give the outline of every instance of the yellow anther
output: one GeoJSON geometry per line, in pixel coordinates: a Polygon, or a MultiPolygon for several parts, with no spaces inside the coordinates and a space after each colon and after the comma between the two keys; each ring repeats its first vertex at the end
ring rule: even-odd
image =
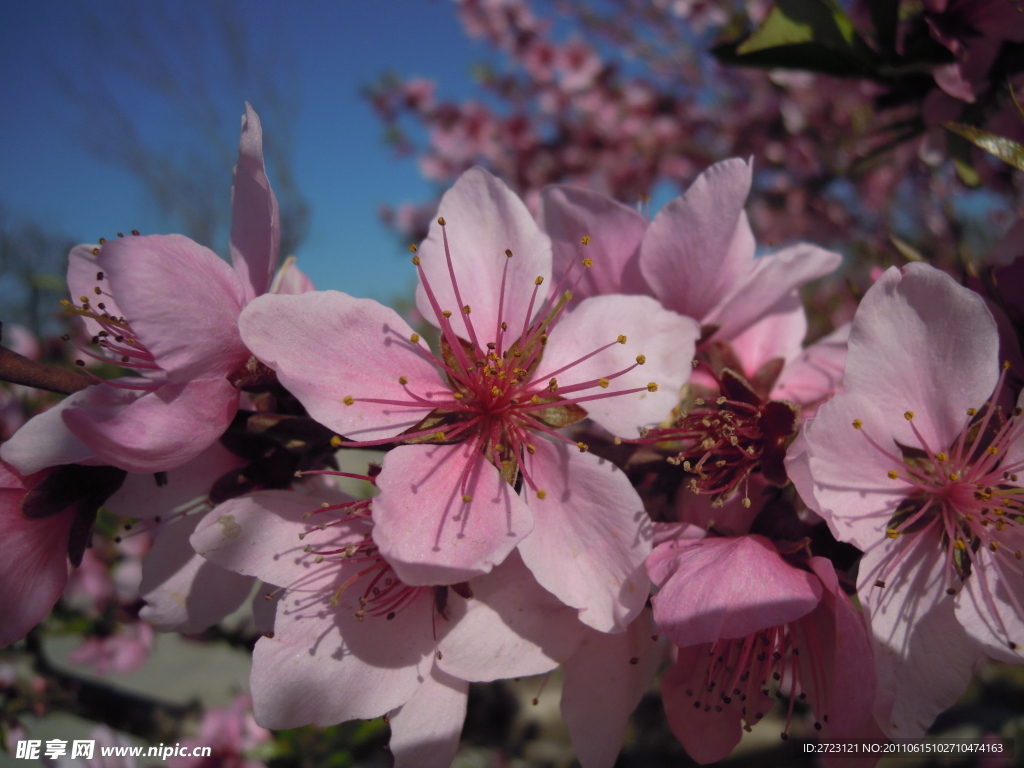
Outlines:
{"type": "Polygon", "coordinates": [[[506,249],[504,253],[508,258],[512,258],[513,254],[513,253],[510,249],[506,249]]]}
{"type": "Polygon", "coordinates": [[[442,316],[447,319],[451,317],[452,313],[452,312],[448,310],[444,310],[443,312],[442,310],[442,316]]]}
{"type": "Polygon", "coordinates": [[[437,218],[437,223],[442,227],[446,225],[446,220],[442,217],[437,218]]]}
{"type": "Polygon", "coordinates": [[[640,365],[644,365],[646,361],[646,357],[642,354],[641,354],[636,357],[636,362],[640,365]]]}
{"type": "Polygon", "coordinates": [[[726,396],[721,396],[716,399],[716,404],[720,405],[724,404],[727,400],[726,396]]]}
{"type": "Polygon", "coordinates": [[[1015,550],[1014,555],[1015,559],[1020,560],[1022,559],[1022,554],[1021,550],[1015,550]]]}
{"type": "Polygon", "coordinates": [[[472,496],[467,494],[462,496],[462,499],[464,503],[470,503],[472,500],[472,496]]]}
{"type": "Polygon", "coordinates": [[[414,256],[411,261],[414,265],[419,266],[421,263],[420,257],[416,256],[414,256]]]}
{"type": "Polygon", "coordinates": [[[898,538],[899,534],[898,530],[893,528],[889,528],[886,532],[887,537],[891,539],[898,538]]]}
{"type": "Polygon", "coordinates": [[[624,335],[619,335],[617,338],[617,342],[620,344],[625,344],[627,341],[627,337],[624,335]]]}
{"type": "Polygon", "coordinates": [[[533,395],[530,399],[533,404],[540,404],[540,399],[538,395],[533,395]]]}
{"type": "Polygon", "coordinates": [[[471,313],[471,309],[470,305],[466,304],[462,309],[462,311],[465,315],[469,315],[471,313]]]}
{"type": "Polygon", "coordinates": [[[959,481],[960,477],[959,473],[953,472],[948,475],[949,480],[954,482],[959,481]]]}
{"type": "Polygon", "coordinates": [[[99,255],[100,249],[98,248],[93,248],[92,250],[92,254],[95,255],[99,255]]]}
{"type": "Polygon", "coordinates": [[[859,419],[855,419],[852,423],[853,428],[859,430],[863,427],[863,422],[859,419]]]}
{"type": "Polygon", "coordinates": [[[953,544],[954,548],[959,551],[963,551],[966,549],[966,545],[964,541],[960,539],[956,539],[953,544]]]}
{"type": "Polygon", "coordinates": [[[750,508],[751,506],[751,501],[748,497],[744,497],[741,502],[742,506],[745,508],[750,508]]]}
{"type": "Polygon", "coordinates": [[[547,495],[547,491],[543,489],[539,489],[537,492],[537,498],[543,500],[545,499],[547,495]]]}
{"type": "Polygon", "coordinates": [[[420,340],[420,338],[419,334],[415,333],[412,333],[410,337],[410,341],[414,344],[418,344],[420,340]]]}
{"type": "Polygon", "coordinates": [[[539,276],[535,278],[535,285],[539,286],[543,283],[544,279],[542,276],[539,276]]]}
{"type": "Polygon", "coordinates": [[[87,296],[80,296],[79,298],[79,302],[83,304],[88,304],[89,300],[87,296]]]}
{"type": "Polygon", "coordinates": [[[584,267],[589,268],[593,266],[593,262],[592,259],[588,258],[584,258],[581,263],[584,267]]]}
{"type": "Polygon", "coordinates": [[[445,432],[440,431],[433,433],[433,439],[436,441],[441,441],[445,439],[445,432]]]}
{"type": "Polygon", "coordinates": [[[893,480],[898,479],[898,473],[897,471],[893,469],[888,471],[888,477],[893,480]]]}
{"type": "Polygon", "coordinates": [[[998,550],[999,545],[997,541],[991,541],[989,544],[989,549],[993,552],[997,552],[998,550]]]}
{"type": "Polygon", "coordinates": [[[409,250],[410,252],[415,254],[418,250],[417,244],[413,243],[409,245],[409,250]]]}
{"type": "Polygon", "coordinates": [[[348,406],[349,406],[353,405],[354,401],[353,397],[349,395],[350,396],[345,396],[343,399],[343,403],[348,406]]]}
{"type": "Polygon", "coordinates": [[[1002,369],[1007,371],[1010,367],[1010,362],[1007,360],[1002,363],[1002,369]]]}
{"type": "Polygon", "coordinates": [[[974,417],[977,413],[977,409],[973,408],[968,408],[967,411],[967,415],[974,417]]]}
{"type": "Polygon", "coordinates": [[[609,379],[605,378],[600,378],[597,383],[599,387],[606,388],[608,387],[610,383],[609,379]]]}
{"type": "Polygon", "coordinates": [[[459,392],[455,392],[454,394],[453,392],[453,398],[458,401],[460,401],[464,399],[464,394],[459,392]]]}
{"type": "Polygon", "coordinates": [[[585,235],[583,236],[582,236],[580,241],[582,245],[587,245],[590,243],[590,239],[591,239],[589,235],[585,235]]]}
{"type": "Polygon", "coordinates": [[[535,454],[536,450],[536,446],[532,444],[527,444],[526,447],[527,452],[532,455],[535,454]]]}
{"type": "Polygon", "coordinates": [[[400,376],[398,380],[399,384],[404,386],[408,383],[408,379],[404,376],[400,376]]]}
{"type": "Polygon", "coordinates": [[[589,450],[589,446],[585,443],[581,442],[577,442],[576,444],[581,453],[585,453],[589,450]]]}
{"type": "Polygon", "coordinates": [[[66,307],[71,306],[71,302],[65,299],[61,299],[63,300],[60,300],[60,305],[66,307]]]}
{"type": "Polygon", "coordinates": [[[501,395],[503,393],[502,392],[496,385],[492,387],[491,391],[490,391],[493,396],[497,397],[501,395]]]}
{"type": "Polygon", "coordinates": [[[100,239],[99,237],[98,243],[101,245],[105,244],[107,242],[106,239],[101,237],[100,239]]]}
{"type": "Polygon", "coordinates": [[[948,459],[947,453],[941,452],[936,454],[936,457],[938,461],[942,462],[946,462],[948,459]]]}
{"type": "Polygon", "coordinates": [[[990,446],[987,448],[987,452],[991,455],[996,455],[1000,452],[999,451],[998,447],[994,446],[990,446]]]}
{"type": "Polygon", "coordinates": [[[333,448],[337,448],[341,446],[343,441],[342,441],[341,437],[337,435],[333,435],[330,440],[330,444],[333,448]]]}
{"type": "Polygon", "coordinates": [[[913,420],[915,413],[909,410],[904,413],[904,418],[909,421],[913,420]]]}
{"type": "Polygon", "coordinates": [[[657,383],[653,382],[651,382],[647,384],[647,390],[650,392],[656,392],[658,391],[658,387],[657,383]]]}
{"type": "Polygon", "coordinates": [[[540,335],[539,340],[542,345],[546,345],[547,344],[548,338],[547,334],[542,334],[540,335]]]}

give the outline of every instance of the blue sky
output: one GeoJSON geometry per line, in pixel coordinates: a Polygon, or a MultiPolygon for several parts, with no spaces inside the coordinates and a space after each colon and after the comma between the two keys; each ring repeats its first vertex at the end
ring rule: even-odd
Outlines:
{"type": "MultiPolygon", "coordinates": [[[[319,287],[341,289],[356,295],[388,299],[404,292],[414,278],[396,238],[378,222],[378,205],[431,198],[431,186],[422,179],[412,159],[394,159],[381,138],[381,126],[357,91],[385,69],[406,76],[423,76],[437,81],[441,97],[463,98],[473,93],[470,67],[488,56],[487,47],[464,36],[451,4],[442,0],[391,0],[283,3],[250,0],[242,4],[254,38],[285,46],[298,67],[294,85],[300,98],[293,163],[298,185],[312,205],[312,224],[308,238],[298,251],[299,261],[319,287]]],[[[112,11],[110,4],[5,0],[0,6],[0,132],[0,201],[14,222],[30,218],[83,243],[135,228],[147,233],[173,231],[175,222],[162,215],[132,174],[96,160],[76,137],[75,113],[56,87],[53,73],[105,61],[100,52],[90,57],[90,41],[81,23],[83,10],[95,14],[102,24],[112,11]]],[[[155,140],[174,141],[172,123],[141,94],[132,94],[142,131],[155,140]]],[[[189,0],[162,5],[172,14],[203,14],[208,4],[189,0]]],[[[246,95],[224,93],[223,97],[242,114],[246,95]]],[[[224,197],[229,195],[230,165],[224,168],[224,197]]],[[[273,127],[265,124],[268,140],[273,127]]]]}

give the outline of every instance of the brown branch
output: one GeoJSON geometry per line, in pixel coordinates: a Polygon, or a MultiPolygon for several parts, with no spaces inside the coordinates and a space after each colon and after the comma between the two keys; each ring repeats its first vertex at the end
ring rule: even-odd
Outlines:
{"type": "MultiPolygon", "coordinates": [[[[23,385],[67,395],[80,391],[95,383],[92,379],[72,371],[39,363],[0,345],[0,381],[23,385]]],[[[0,335],[2,335],[2,323],[0,323],[0,335]]]]}

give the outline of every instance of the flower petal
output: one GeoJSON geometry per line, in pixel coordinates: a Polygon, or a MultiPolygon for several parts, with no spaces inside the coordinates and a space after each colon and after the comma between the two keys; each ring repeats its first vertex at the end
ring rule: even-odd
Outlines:
{"type": "Polygon", "coordinates": [[[533,528],[533,515],[525,503],[502,478],[498,470],[483,457],[473,440],[451,445],[429,445],[399,446],[386,454],[376,482],[381,493],[373,503],[374,537],[382,553],[404,583],[419,585],[458,583],[486,573],[505,558],[533,528]]]}
{"type": "Polygon", "coordinates": [[[34,626],[47,616],[63,592],[68,576],[68,540],[75,512],[71,509],[41,520],[31,520],[22,515],[21,504],[26,492],[16,477],[5,468],[4,488],[0,489],[0,528],[3,532],[2,556],[0,560],[0,617],[0,647],[4,647],[21,639],[34,626]]]}
{"type": "Polygon", "coordinates": [[[882,570],[893,553],[884,543],[865,553],[859,565],[858,592],[872,635],[878,690],[874,717],[889,736],[901,738],[920,738],[938,714],[949,707],[962,695],[970,680],[974,665],[981,654],[955,617],[953,599],[945,594],[945,555],[937,535],[918,535],[916,542],[901,543],[914,549],[903,557],[894,573],[886,574],[882,570]],[[885,588],[878,588],[874,583],[884,574],[885,588]]]}
{"type": "Polygon", "coordinates": [[[884,409],[889,431],[874,435],[877,441],[888,434],[905,445],[919,445],[902,413],[910,409],[923,416],[914,423],[935,451],[948,448],[965,424],[967,408],[979,408],[993,391],[998,375],[998,335],[994,321],[981,296],[959,285],[945,273],[925,264],[911,263],[901,270],[890,267],[865,295],[857,311],[851,331],[844,380],[845,391],[862,393],[884,409]]]}
{"type": "Polygon", "coordinates": [[[140,594],[147,604],[140,613],[140,617],[154,625],[159,631],[200,632],[217,623],[242,605],[252,591],[254,579],[227,570],[195,553],[188,540],[201,518],[197,514],[163,524],[151,550],[143,559],[140,594]]]}
{"type": "Polygon", "coordinates": [[[309,724],[325,726],[353,719],[376,718],[408,702],[431,671],[434,650],[431,627],[433,600],[426,590],[388,621],[381,617],[368,617],[361,622],[352,617],[358,603],[343,598],[338,607],[329,606],[330,591],[325,591],[320,599],[311,599],[308,591],[289,591],[279,600],[273,638],[261,638],[254,649],[251,685],[256,720],[261,726],[274,729],[291,728],[309,724]]]}
{"type": "Polygon", "coordinates": [[[770,398],[787,400],[800,404],[804,418],[812,417],[819,406],[842,389],[842,382],[848,348],[848,341],[851,325],[847,323],[805,349],[793,360],[784,367],[770,398]]]}
{"type": "Polygon", "coordinates": [[[561,712],[568,727],[573,746],[583,768],[612,768],[622,745],[630,715],[650,688],[662,660],[662,648],[657,640],[657,629],[650,610],[645,607],[624,632],[613,634],[589,631],[581,647],[563,666],[564,677],[561,702],[561,712]]]}
{"type": "Polygon", "coordinates": [[[465,600],[448,587],[447,600],[447,619],[435,619],[438,633],[439,667],[461,679],[475,682],[543,674],[552,670],[574,652],[589,630],[578,620],[576,610],[568,607],[540,586],[517,552],[513,552],[489,573],[471,581],[472,598],[465,600]]]}
{"type": "Polygon", "coordinates": [[[701,320],[702,324],[719,324],[718,338],[727,340],[739,335],[766,316],[791,309],[793,304],[793,291],[806,283],[831,273],[841,264],[842,258],[839,254],[808,244],[801,243],[761,257],[755,260],[752,267],[701,320]]]}
{"type": "Polygon", "coordinates": [[[266,174],[262,144],[262,130],[259,118],[249,103],[246,103],[246,113],[242,118],[238,160],[233,173],[232,200],[232,220],[230,236],[230,249],[233,266],[245,288],[246,302],[267,292],[276,269],[280,240],[280,228],[278,204],[266,174]]]}
{"type": "Polygon", "coordinates": [[[568,446],[538,439],[528,471],[537,488],[547,491],[544,500],[529,490],[528,503],[534,514],[534,531],[518,546],[524,561],[541,585],[567,605],[580,609],[579,618],[585,624],[601,632],[623,631],[638,614],[647,600],[650,585],[642,564],[650,552],[652,530],[641,501],[625,474],[610,462],[568,446]]]}
{"type": "Polygon", "coordinates": [[[652,581],[661,587],[652,600],[656,621],[666,635],[681,647],[745,637],[759,630],[793,621],[813,610],[821,600],[822,588],[818,578],[785,562],[770,541],[757,534],[732,538],[691,539],[659,545],[648,560],[647,567],[652,581]]]}
{"type": "Polygon", "coordinates": [[[469,684],[446,673],[435,664],[408,701],[390,713],[391,736],[389,746],[394,758],[394,768],[449,768],[457,750],[465,718],[469,684]]]}
{"type": "Polygon", "coordinates": [[[290,256],[285,259],[275,276],[269,293],[294,295],[316,290],[312,280],[296,266],[296,256],[290,256]]]}
{"type": "Polygon", "coordinates": [[[534,381],[546,381],[554,373],[602,347],[612,343],[610,348],[556,375],[560,388],[608,377],[632,366],[633,370],[612,380],[606,390],[594,388],[580,392],[582,396],[646,387],[652,382],[657,385],[657,392],[644,391],[630,395],[589,400],[581,404],[592,419],[615,435],[636,437],[641,426],[656,424],[665,418],[678,403],[680,389],[689,379],[696,340],[700,332],[696,321],[664,309],[655,299],[644,296],[616,296],[591,297],[562,318],[550,332],[534,381]],[[638,354],[644,356],[645,364],[636,366],[638,354]],[[626,343],[613,343],[621,336],[626,336],[626,343]]]}
{"type": "Polygon", "coordinates": [[[205,450],[222,435],[236,413],[238,405],[238,392],[223,378],[168,384],[144,395],[111,416],[85,405],[64,410],[62,415],[66,426],[103,461],[131,472],[143,473],[170,470],[187,463],[205,450]]]}
{"type": "Polygon", "coordinates": [[[639,264],[641,273],[665,307],[704,322],[705,315],[731,291],[735,283],[747,270],[754,257],[755,243],[744,209],[751,185],[752,165],[736,158],[714,164],[697,178],[684,195],[668,203],[651,222],[640,248],[639,264]]]}
{"type": "Polygon", "coordinates": [[[124,238],[105,243],[97,261],[123,314],[135,334],[172,381],[228,376],[250,357],[239,336],[237,320],[245,299],[244,289],[234,270],[210,250],[181,235],[154,235],[124,238]]]}
{"type": "MultiPolygon", "coordinates": [[[[76,245],[69,253],[67,277],[68,287],[72,302],[76,305],[81,305],[83,296],[94,308],[99,302],[104,304],[104,310],[98,310],[101,315],[104,311],[114,317],[121,317],[123,313],[109,293],[109,285],[98,277],[102,272],[98,264],[98,253],[94,255],[93,250],[99,250],[99,246],[88,244],[76,245]],[[103,295],[97,295],[94,290],[99,287],[103,295]]],[[[87,334],[91,337],[96,335],[103,329],[97,321],[91,318],[79,316],[85,327],[87,334]]]]}
{"type": "Polygon", "coordinates": [[[208,495],[215,481],[229,471],[247,464],[246,460],[230,452],[217,441],[198,456],[182,466],[164,473],[160,476],[150,473],[143,474],[129,473],[120,489],[103,504],[114,514],[122,517],[143,518],[165,517],[172,511],[202,499],[208,495]]]}
{"type": "Polygon", "coordinates": [[[297,397],[314,419],[343,435],[359,440],[391,438],[419,423],[433,408],[383,404],[366,401],[370,399],[412,402],[411,392],[424,397],[443,389],[436,368],[416,349],[428,350],[422,339],[415,346],[410,340],[413,330],[395,311],[369,299],[356,299],[337,291],[319,291],[293,295],[265,295],[248,305],[239,320],[244,341],[258,358],[277,372],[279,381],[297,397]],[[399,377],[408,379],[408,385],[399,384],[399,377]],[[344,403],[348,397],[355,399],[351,406],[344,403]]]}
{"type": "Polygon", "coordinates": [[[585,257],[593,261],[574,290],[573,306],[583,298],[608,294],[635,294],[650,295],[650,291],[639,270],[639,247],[648,226],[648,220],[635,210],[593,190],[565,185],[547,186],[541,191],[537,217],[540,227],[552,240],[555,275],[565,274],[585,257]],[[583,237],[590,238],[586,247],[580,242],[583,237]]]}
{"type": "MultiPolygon", "coordinates": [[[[726,757],[740,741],[742,715],[736,706],[707,706],[710,695],[706,691],[710,645],[698,645],[679,649],[677,661],[662,678],[661,691],[664,709],[670,728],[691,758],[701,764],[714,763],[726,757]]],[[[763,697],[765,714],[775,703],[768,697],[763,697]]],[[[757,711],[755,702],[747,702],[751,712],[757,711]]]]}
{"type": "Polygon", "coordinates": [[[955,599],[955,613],[958,620],[970,637],[981,646],[989,656],[1013,664],[1020,664],[1024,659],[1024,618],[1018,610],[1024,602],[1024,590],[1020,586],[1019,574],[1013,566],[1015,562],[1013,552],[1024,551],[1024,538],[1019,531],[1008,526],[1000,540],[1002,553],[994,553],[984,545],[977,550],[972,561],[972,573],[955,599]]]}
{"type": "MultiPolygon", "coordinates": [[[[434,220],[418,252],[424,274],[441,310],[454,312],[451,321],[456,333],[464,339],[471,339],[461,307],[468,304],[472,308],[471,320],[481,344],[494,340],[499,322],[506,322],[514,340],[527,321],[526,313],[533,291],[538,290],[534,310],[538,310],[547,294],[552,272],[552,251],[550,239],[540,230],[526,206],[502,181],[481,168],[472,168],[464,173],[441,198],[437,213],[445,219],[449,250],[461,300],[457,299],[447,262],[442,227],[434,220]],[[501,299],[502,277],[508,261],[508,272],[503,303],[501,299]],[[534,282],[538,276],[545,282],[538,289],[534,282]],[[513,256],[509,262],[505,250],[512,250],[513,256]],[[499,320],[499,302],[504,306],[499,320]]],[[[432,323],[439,324],[422,282],[417,289],[416,300],[420,313],[432,323]]]]}

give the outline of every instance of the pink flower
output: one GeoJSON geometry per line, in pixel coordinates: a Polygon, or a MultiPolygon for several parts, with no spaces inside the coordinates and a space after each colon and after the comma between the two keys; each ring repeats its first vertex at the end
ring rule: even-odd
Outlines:
{"type": "Polygon", "coordinates": [[[418,585],[459,583],[489,571],[516,549],[542,586],[579,611],[581,620],[600,631],[625,628],[645,602],[648,587],[641,565],[649,549],[642,504],[623,473],[556,430],[588,417],[615,434],[630,436],[667,416],[689,374],[696,324],[643,297],[599,296],[566,311],[572,283],[591,263],[576,264],[550,295],[551,245],[520,200],[501,182],[480,168],[468,171],[441,200],[439,218],[414,259],[421,278],[416,300],[421,313],[442,330],[441,351],[438,357],[395,312],[372,301],[331,292],[262,297],[245,309],[240,321],[244,341],[321,424],[364,445],[405,442],[385,455],[373,509],[376,543],[404,583],[418,585]]]}
{"type": "Polygon", "coordinates": [[[447,768],[455,754],[465,713],[468,679],[486,680],[548,672],[576,650],[586,630],[575,614],[539,586],[516,554],[487,576],[453,587],[423,587],[406,585],[382,557],[376,542],[369,500],[354,502],[337,493],[322,492],[316,499],[289,491],[264,491],[224,503],[206,517],[191,538],[196,550],[219,565],[284,587],[266,592],[277,608],[273,633],[258,640],[254,653],[251,686],[257,723],[267,728],[290,728],[307,724],[328,725],[347,720],[389,715],[392,731],[390,746],[398,767],[447,768]]]}
{"type": "Polygon", "coordinates": [[[229,707],[208,709],[204,714],[198,738],[182,740],[182,746],[192,749],[199,747],[210,747],[212,755],[205,757],[170,757],[167,762],[171,768],[203,768],[212,764],[224,768],[262,768],[263,763],[245,759],[246,752],[272,739],[270,732],[256,724],[252,714],[252,701],[248,695],[238,695],[229,707]]]}
{"type": "Polygon", "coordinates": [[[98,674],[105,675],[111,672],[122,674],[134,671],[143,665],[148,658],[154,639],[154,630],[149,624],[140,621],[122,625],[116,633],[103,637],[90,637],[79,647],[69,655],[69,660],[74,663],[93,666],[98,674]]]}
{"type": "Polygon", "coordinates": [[[180,235],[130,236],[96,246],[77,246],[69,255],[68,284],[73,300],[68,310],[81,317],[98,353],[82,347],[81,354],[114,362],[141,375],[106,382],[73,395],[46,415],[47,440],[39,441],[19,432],[2,448],[5,459],[26,473],[45,466],[89,460],[140,473],[163,471],[188,463],[221,436],[239,406],[235,378],[251,356],[239,336],[237,320],[244,305],[269,289],[278,258],[279,230],[278,207],[264,170],[261,126],[255,113],[247,104],[232,191],[231,267],[208,249],[180,235]]]}
{"type": "Polygon", "coordinates": [[[768,539],[755,535],[727,538],[700,538],[696,531],[657,546],[648,561],[649,576],[661,588],[652,599],[657,626],[678,646],[675,664],[663,678],[661,688],[669,725],[693,759],[705,764],[725,758],[740,740],[741,726],[750,729],[775,705],[769,688],[777,684],[779,694],[788,697],[785,738],[796,701],[806,701],[814,713],[815,727],[831,739],[847,739],[859,734],[870,716],[875,691],[870,647],[860,615],[839,587],[833,567],[826,558],[810,557],[800,568],[786,561],[768,539]]]}
{"type": "Polygon", "coordinates": [[[965,688],[979,652],[1019,664],[1024,643],[1024,592],[1020,585],[1020,553],[1024,546],[1017,517],[1024,510],[1020,474],[1024,467],[1024,435],[1019,406],[1009,417],[994,405],[1001,393],[996,325],[982,298],[928,265],[911,264],[901,270],[890,269],[868,290],[854,318],[844,382],[845,392],[822,407],[790,450],[786,465],[804,501],[823,516],[838,539],[852,543],[866,552],[860,564],[858,592],[873,634],[880,689],[876,715],[882,728],[894,736],[913,737],[922,734],[937,714],[955,701],[965,688]]]}
{"type": "Polygon", "coordinates": [[[22,502],[28,492],[42,477],[36,476],[24,478],[5,463],[0,462],[0,528],[3,532],[3,554],[0,560],[0,648],[21,639],[30,629],[47,616],[63,592],[68,576],[68,542],[75,516],[73,507],[43,519],[30,519],[22,513],[22,502]]]}

